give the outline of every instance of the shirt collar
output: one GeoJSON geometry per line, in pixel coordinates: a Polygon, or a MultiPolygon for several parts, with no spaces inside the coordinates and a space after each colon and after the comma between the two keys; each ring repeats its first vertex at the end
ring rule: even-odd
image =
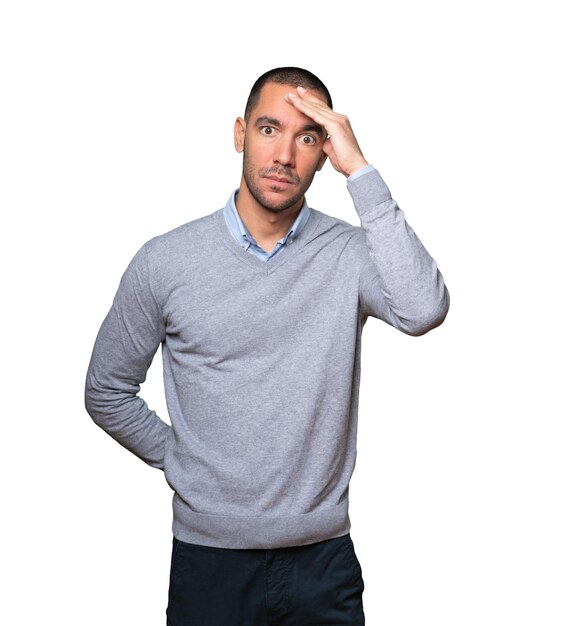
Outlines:
{"type": "MultiPolygon", "coordinates": [[[[229,230],[236,241],[246,249],[251,245],[258,245],[252,236],[241,219],[236,207],[235,201],[238,192],[238,188],[231,195],[224,209],[224,217],[229,230]]],[[[310,216],[311,211],[307,204],[306,200],[304,199],[303,205],[289,231],[278,243],[283,244],[294,238],[302,231],[310,216]]]]}

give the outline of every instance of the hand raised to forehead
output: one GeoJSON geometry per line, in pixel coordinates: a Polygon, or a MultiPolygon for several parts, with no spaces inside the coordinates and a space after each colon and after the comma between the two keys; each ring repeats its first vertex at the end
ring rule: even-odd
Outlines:
{"type": "Polygon", "coordinates": [[[314,96],[304,88],[300,86],[296,88],[296,93],[292,92],[286,94],[286,100],[302,113],[316,122],[326,130],[328,137],[324,143],[323,148],[334,168],[339,172],[347,176],[364,167],[368,164],[362,153],[347,117],[331,110],[324,101],[314,96]]]}

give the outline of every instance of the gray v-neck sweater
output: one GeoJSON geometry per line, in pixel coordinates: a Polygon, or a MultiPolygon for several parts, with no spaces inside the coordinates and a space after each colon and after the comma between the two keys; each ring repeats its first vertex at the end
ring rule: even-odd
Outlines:
{"type": "Polygon", "coordinates": [[[409,334],[420,335],[440,324],[448,311],[448,294],[436,265],[407,223],[377,171],[371,171],[347,184],[362,225],[357,227],[313,209],[303,232],[279,255],[264,263],[238,246],[228,231],[221,209],[149,241],[139,250],[124,274],[112,306],[98,334],[86,381],[86,407],[94,421],[124,446],[152,466],[163,469],[173,491],[173,533],[181,541],[225,548],[271,548],[307,544],[347,534],[351,526],[348,514],[348,489],[356,458],[361,332],[369,314],[409,334]],[[162,348],[166,399],[171,425],[161,420],[138,394],[159,344],[162,348]]]}

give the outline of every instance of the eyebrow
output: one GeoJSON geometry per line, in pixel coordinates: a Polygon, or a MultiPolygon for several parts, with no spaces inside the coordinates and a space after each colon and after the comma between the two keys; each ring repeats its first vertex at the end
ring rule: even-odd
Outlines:
{"type": "MultiPolygon", "coordinates": [[[[282,123],[275,118],[268,116],[260,116],[254,122],[257,127],[262,124],[266,124],[271,126],[282,127],[282,123]]],[[[321,136],[325,133],[323,127],[317,124],[306,124],[299,129],[299,132],[314,132],[321,136]]]]}

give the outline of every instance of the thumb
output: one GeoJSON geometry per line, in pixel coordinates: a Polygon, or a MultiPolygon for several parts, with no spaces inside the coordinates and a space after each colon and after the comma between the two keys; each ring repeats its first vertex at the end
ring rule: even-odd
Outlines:
{"type": "Polygon", "coordinates": [[[323,149],[330,161],[334,169],[340,173],[342,172],[335,150],[330,137],[325,140],[323,145],[323,149]]]}

